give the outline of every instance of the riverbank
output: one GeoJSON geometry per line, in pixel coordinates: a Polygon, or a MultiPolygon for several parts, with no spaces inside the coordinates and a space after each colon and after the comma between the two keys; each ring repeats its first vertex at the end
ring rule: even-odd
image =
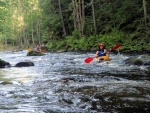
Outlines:
{"type": "MultiPolygon", "coordinates": [[[[130,55],[135,55],[150,54],[150,43],[145,43],[141,45],[138,44],[134,45],[134,41],[132,44],[130,43],[127,44],[127,41],[123,42],[115,41],[117,42],[110,42],[110,39],[108,42],[103,39],[97,40],[95,40],[90,37],[92,39],[89,39],[88,38],[79,39],[71,40],[63,39],[65,40],[54,40],[54,39],[49,41],[46,45],[46,46],[48,50],[47,52],[85,52],[91,52],[95,53],[98,49],[98,45],[101,41],[102,42],[104,43],[107,50],[108,50],[113,47],[119,43],[121,44],[120,49],[119,47],[119,51],[121,54],[130,55]],[[88,39],[89,40],[89,41],[86,40],[88,39]]],[[[21,48],[17,46],[9,46],[6,48],[5,48],[1,46],[0,52],[1,51],[16,51],[27,50],[27,48],[26,46],[21,48]]],[[[117,50],[113,51],[111,53],[117,54],[117,50]]],[[[32,44],[31,47],[33,46],[32,44]]]]}
{"type": "Polygon", "coordinates": [[[64,38],[60,39],[56,39],[54,38],[49,40],[47,44],[49,51],[59,51],[57,50],[66,51],[95,51],[98,49],[98,45],[101,41],[102,42],[105,44],[106,49],[107,49],[111,48],[119,43],[121,44],[121,47],[119,48],[120,52],[132,54],[130,53],[137,53],[141,54],[150,53],[150,45],[149,38],[150,38],[148,35],[141,33],[141,34],[133,32],[134,33],[128,34],[118,30],[115,30],[109,33],[96,35],[87,36],[84,36],[79,38],[79,35],[78,37],[73,35],[72,36],[68,36],[64,38]]]}

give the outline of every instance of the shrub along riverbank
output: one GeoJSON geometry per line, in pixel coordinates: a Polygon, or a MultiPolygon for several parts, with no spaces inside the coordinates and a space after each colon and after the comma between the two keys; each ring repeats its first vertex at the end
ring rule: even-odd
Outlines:
{"type": "MultiPolygon", "coordinates": [[[[102,42],[105,44],[107,50],[108,49],[119,43],[121,44],[121,47],[119,48],[120,52],[125,53],[131,54],[134,53],[139,54],[146,53],[150,53],[150,34],[147,33],[146,35],[143,33],[133,32],[135,33],[129,34],[125,33],[118,30],[114,30],[111,32],[106,34],[102,34],[96,35],[86,36],[80,37],[77,32],[72,33],[72,35],[68,36],[64,37],[66,38],[52,39],[48,40],[46,46],[48,47],[48,51],[52,52],[61,51],[61,52],[68,51],[95,51],[98,49],[98,45],[101,41],[102,42]]],[[[18,46],[12,47],[9,46],[9,48],[5,48],[5,50],[8,50],[17,51],[21,49],[18,46]]],[[[32,44],[31,48],[33,46],[32,44]]],[[[5,47],[0,47],[3,48],[5,47]]],[[[23,48],[26,49],[28,48],[23,48]]]]}
{"type": "Polygon", "coordinates": [[[144,35],[144,33],[141,33],[135,32],[131,34],[127,34],[117,30],[113,30],[111,33],[105,34],[103,34],[91,36],[84,37],[86,36],[80,37],[77,33],[73,33],[73,35],[71,36],[67,36],[66,38],[60,39],[51,39],[48,44],[47,42],[47,46],[50,52],[51,51],[59,51],[57,50],[64,51],[91,51],[96,50],[98,49],[98,45],[101,41],[102,42],[106,45],[106,49],[108,49],[119,43],[121,43],[121,47],[118,49],[122,52],[127,53],[133,53],[131,52],[139,53],[137,52],[144,53],[150,53],[150,34],[144,35]]]}

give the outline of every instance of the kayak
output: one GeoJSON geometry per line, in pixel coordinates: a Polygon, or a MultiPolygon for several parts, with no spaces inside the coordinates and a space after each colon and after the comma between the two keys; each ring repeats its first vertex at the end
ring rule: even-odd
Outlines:
{"type": "MultiPolygon", "coordinates": [[[[109,61],[110,60],[108,56],[102,56],[97,58],[96,57],[96,61],[99,62],[100,60],[99,59],[101,58],[105,61],[109,61]]],[[[92,59],[95,59],[95,57],[89,57],[87,58],[83,61],[87,64],[88,64],[94,60],[92,59]]],[[[112,50],[116,50],[122,45],[120,43],[116,45],[109,50],[111,51],[112,50]]],[[[109,51],[109,53],[110,53],[110,52],[109,51]]],[[[102,60],[101,59],[101,61],[102,61],[102,60]]]]}
{"type": "Polygon", "coordinates": [[[40,50],[40,52],[47,52],[47,50],[40,50]]]}
{"type": "MultiPolygon", "coordinates": [[[[39,52],[47,52],[47,50],[39,50],[41,51],[36,51],[39,52]]],[[[29,52],[33,50],[30,48],[27,49],[28,53],[29,52]]]]}
{"type": "Polygon", "coordinates": [[[100,56],[102,57],[98,57],[97,56],[96,61],[99,61],[101,58],[103,62],[103,59],[105,61],[109,61],[110,60],[109,56],[100,56]]]}
{"type": "Polygon", "coordinates": [[[29,52],[33,50],[30,48],[27,49],[28,53],[29,52]]]}

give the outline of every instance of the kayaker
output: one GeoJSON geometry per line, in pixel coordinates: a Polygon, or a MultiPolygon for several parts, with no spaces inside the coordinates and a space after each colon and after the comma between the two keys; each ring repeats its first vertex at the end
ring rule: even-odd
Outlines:
{"type": "Polygon", "coordinates": [[[99,61],[101,61],[105,59],[101,58],[102,56],[106,56],[107,52],[107,49],[106,51],[105,47],[103,43],[100,43],[99,45],[99,49],[100,50],[96,51],[96,58],[101,57],[99,59],[99,61]]]}
{"type": "Polygon", "coordinates": [[[40,45],[36,44],[38,45],[36,45],[34,50],[38,52],[42,51],[41,50],[40,45]]]}

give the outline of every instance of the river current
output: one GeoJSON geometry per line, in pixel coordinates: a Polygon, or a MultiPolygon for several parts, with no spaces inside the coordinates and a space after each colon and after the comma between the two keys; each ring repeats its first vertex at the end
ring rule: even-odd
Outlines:
{"type": "Polygon", "coordinates": [[[49,52],[42,56],[27,56],[27,50],[15,52],[0,52],[0,59],[4,60],[10,63],[12,67],[9,68],[0,68],[0,113],[61,113],[67,112],[76,113],[80,112],[89,113],[104,113],[108,112],[113,113],[150,113],[150,72],[149,67],[143,66],[139,66],[127,65],[122,62],[130,56],[126,55],[118,54],[110,54],[111,60],[98,63],[93,60],[91,63],[87,64],[83,60],[88,57],[93,57],[96,55],[93,53],[65,52],[59,53],[53,53],[49,52]],[[33,62],[35,66],[29,67],[13,67],[17,63],[24,61],[29,61],[33,62]]]}

